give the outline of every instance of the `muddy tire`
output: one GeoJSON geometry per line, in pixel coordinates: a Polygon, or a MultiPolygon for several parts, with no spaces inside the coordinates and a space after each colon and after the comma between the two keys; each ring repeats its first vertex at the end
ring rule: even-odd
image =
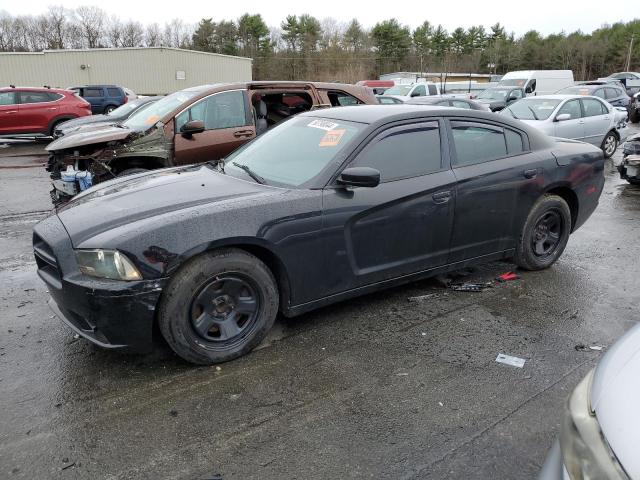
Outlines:
{"type": "Polygon", "coordinates": [[[610,130],[605,137],[602,143],[601,148],[604,154],[605,158],[610,158],[615,152],[617,148],[618,144],[618,138],[614,132],[610,130]]]}
{"type": "Polygon", "coordinates": [[[132,168],[124,170],[117,174],[117,177],[123,177],[136,174],[141,173],[147,172],[149,170],[142,168],[132,168]]]}
{"type": "Polygon", "coordinates": [[[247,353],[260,344],[272,327],[278,311],[279,300],[277,284],[271,271],[260,259],[242,250],[232,248],[203,253],[187,262],[174,276],[165,289],[158,310],[158,321],[161,333],[173,350],[186,361],[196,364],[207,365],[233,360],[247,353]]]}
{"type": "Polygon", "coordinates": [[[550,267],[562,254],[566,246],[571,230],[571,214],[570,209],[565,200],[558,196],[549,194],[541,197],[533,206],[526,220],[518,240],[514,261],[521,268],[528,270],[541,270],[550,267]]]}

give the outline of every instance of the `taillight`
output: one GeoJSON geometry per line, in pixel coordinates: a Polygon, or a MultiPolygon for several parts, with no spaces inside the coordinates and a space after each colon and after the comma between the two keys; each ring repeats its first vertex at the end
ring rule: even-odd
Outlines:
{"type": "Polygon", "coordinates": [[[124,103],[127,103],[128,101],[128,97],[125,93],[124,99],[124,103]]]}

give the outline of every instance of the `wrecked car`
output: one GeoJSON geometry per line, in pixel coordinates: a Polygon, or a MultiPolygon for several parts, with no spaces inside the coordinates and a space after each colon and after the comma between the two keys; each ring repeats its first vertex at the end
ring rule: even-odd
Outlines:
{"type": "Polygon", "coordinates": [[[364,104],[376,104],[377,100],[366,87],[334,83],[300,82],[250,82],[245,83],[208,85],[189,88],[164,97],[120,124],[104,128],[82,132],[55,140],[45,148],[50,154],[47,167],[53,182],[51,197],[54,205],[67,201],[80,191],[94,184],[117,177],[159,168],[197,163],[220,159],[238,147],[282,121],[296,114],[317,108],[364,104]]]}
{"type": "Polygon", "coordinates": [[[521,122],[489,112],[442,107],[368,105],[305,112],[273,128],[219,162],[163,169],[111,180],[83,192],[34,227],[33,244],[39,277],[46,282],[55,314],[82,337],[110,349],[150,350],[154,333],[158,331],[176,353],[190,363],[209,364],[231,360],[251,351],[265,338],[279,312],[290,318],[326,305],[476,263],[511,258],[523,269],[538,270],[551,267],[562,254],[571,234],[587,220],[598,204],[604,183],[604,155],[596,146],[569,140],[555,140],[521,122]]]}
{"type": "Polygon", "coordinates": [[[629,137],[623,145],[623,158],[621,162],[617,167],[621,178],[634,185],[640,185],[640,134],[636,134],[629,137]]]}

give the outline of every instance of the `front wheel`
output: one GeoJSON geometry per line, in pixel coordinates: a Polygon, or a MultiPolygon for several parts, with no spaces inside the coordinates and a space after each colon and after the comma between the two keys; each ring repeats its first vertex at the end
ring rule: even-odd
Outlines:
{"type": "Polygon", "coordinates": [[[540,270],[550,267],[562,254],[567,244],[571,229],[571,213],[569,207],[564,199],[556,195],[549,194],[542,197],[534,204],[525,222],[516,247],[515,262],[519,267],[528,270],[540,270]]]}
{"type": "Polygon", "coordinates": [[[188,362],[204,365],[228,361],[248,353],[263,340],[274,323],[278,310],[279,301],[277,284],[271,271],[261,260],[245,251],[237,249],[224,249],[205,253],[192,259],[176,273],[163,294],[158,313],[159,326],[163,336],[174,351],[188,362]]]}
{"type": "Polygon", "coordinates": [[[605,137],[602,143],[601,148],[604,154],[605,158],[610,158],[614,154],[616,150],[618,145],[618,141],[617,137],[613,132],[609,132],[605,137]]]}

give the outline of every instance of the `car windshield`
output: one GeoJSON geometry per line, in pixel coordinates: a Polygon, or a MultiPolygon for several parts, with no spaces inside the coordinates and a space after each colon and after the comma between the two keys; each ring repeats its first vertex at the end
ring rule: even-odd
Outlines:
{"type": "Polygon", "coordinates": [[[477,98],[481,100],[493,100],[504,101],[508,93],[508,90],[500,89],[488,89],[480,93],[477,98]]]}
{"type": "Polygon", "coordinates": [[[383,94],[384,95],[399,95],[404,96],[408,95],[408,94],[412,87],[412,85],[397,85],[386,90],[383,94]]]}
{"type": "Polygon", "coordinates": [[[192,91],[180,91],[169,95],[153,103],[147,108],[142,109],[134,114],[122,124],[126,127],[135,130],[145,129],[153,125],[165,115],[181,105],[188,100],[202,93],[196,89],[192,91]]]}
{"type": "Polygon", "coordinates": [[[365,124],[329,119],[310,117],[295,117],[268,131],[237,150],[225,159],[224,169],[226,173],[254,176],[272,185],[298,187],[308,182],[326,168],[349,143],[354,136],[366,126],[365,124]]]}
{"type": "Polygon", "coordinates": [[[529,97],[516,102],[504,110],[504,114],[509,114],[516,119],[529,120],[547,120],[552,113],[562,100],[556,99],[549,99],[533,98],[529,97]]]}
{"type": "Polygon", "coordinates": [[[508,79],[504,80],[504,79],[499,82],[499,86],[511,86],[524,87],[527,81],[527,79],[508,79]]]}
{"type": "Polygon", "coordinates": [[[134,110],[139,107],[140,104],[145,100],[142,99],[130,101],[126,103],[106,114],[106,115],[111,116],[118,117],[125,116],[134,110]]]}

